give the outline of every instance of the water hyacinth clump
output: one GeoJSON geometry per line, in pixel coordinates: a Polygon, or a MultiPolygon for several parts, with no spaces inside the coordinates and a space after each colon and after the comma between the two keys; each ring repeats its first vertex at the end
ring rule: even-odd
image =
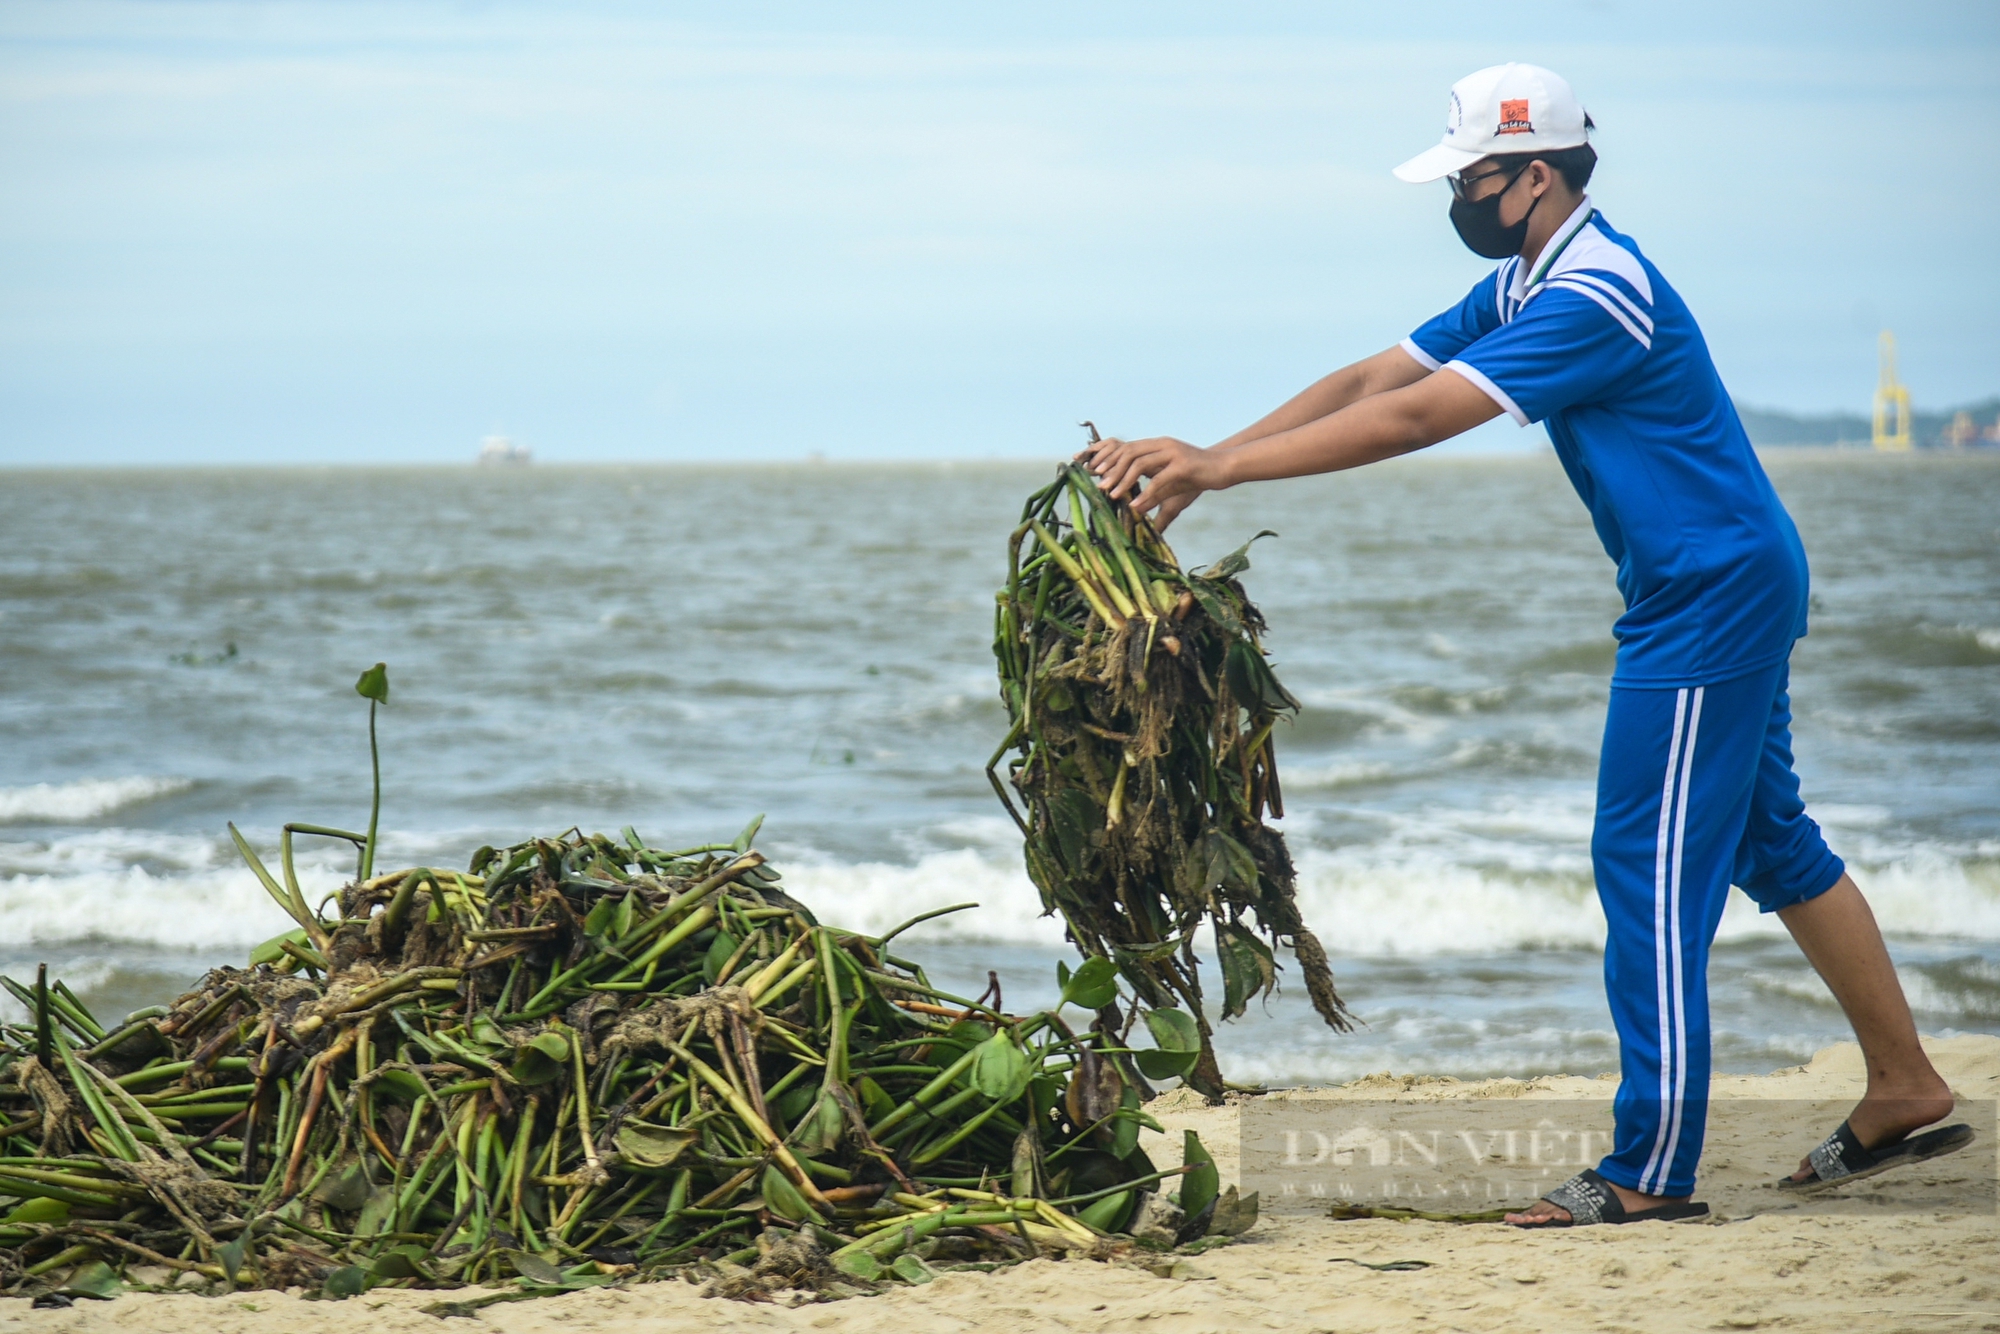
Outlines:
{"type": "MultiPolygon", "coordinates": [[[[1191,1135],[1182,1162],[1160,1170],[1137,1145],[1145,1115],[1101,1035],[1073,1032],[1060,1011],[1008,1015],[994,985],[982,999],[941,993],[892,941],[819,923],[745,837],[712,847],[658,851],[628,830],[621,839],[575,833],[477,853],[466,871],[421,866],[354,881],[325,920],[308,909],[290,870],[289,830],[278,877],[252,862],[299,927],[261,948],[250,968],[216,968],[189,994],[107,1028],[61,982],[6,983],[30,1019],[0,1030],[0,1282],[13,1291],[104,1287],[129,1265],[153,1266],[239,1286],[296,1286],[344,1296],[376,1285],[435,1286],[508,1281],[504,1296],[550,1292],[704,1265],[731,1296],[799,1283],[836,1296],[963,1262],[988,1267],[1046,1253],[1115,1254],[1140,1206],[1179,1183],[1180,1241],[1245,1226],[1253,1213],[1217,1193],[1214,1166],[1191,1135]]],[[[1116,988],[1107,969],[1070,975],[1064,999],[1094,1009],[1116,988]]]]}
{"type": "Polygon", "coordinates": [[[1205,570],[1185,571],[1149,520],[1105,496],[1088,470],[1072,463],[1029,499],[1010,543],[1007,585],[998,595],[994,650],[1011,727],[987,769],[996,791],[1023,832],[1026,864],[1047,910],[1061,916],[1070,938],[1086,956],[1108,959],[1137,996],[1129,1012],[1107,1006],[1098,1027],[1112,1036],[1128,1032],[1142,1007],[1157,1041],[1185,1025],[1199,1040],[1137,1056],[1138,1078],[1176,1074],[1212,1098],[1223,1093],[1193,941],[1198,925],[1212,926],[1223,987],[1222,1018],[1233,1018],[1277,982],[1274,942],[1291,946],[1316,1011],[1337,1032],[1350,1027],[1323,949],[1297,910],[1293,867],[1282,837],[1263,820],[1284,813],[1273,739],[1276,724],[1299,706],[1274,676],[1259,639],[1265,625],[1237,577],[1249,568],[1248,544],[1205,570]],[[995,769],[1010,753],[1005,782],[995,769]]]}
{"type": "Polygon", "coordinates": [[[706,1274],[712,1294],[759,1299],[790,1288],[829,1298],[1054,1253],[1108,1258],[1237,1234],[1256,1220],[1256,1199],[1219,1191],[1215,1166],[1191,1131],[1176,1166],[1157,1168],[1138,1143],[1149,1118],[1118,1063],[1132,1054],[1101,1031],[1074,1032],[1063,1012],[1112,1005],[1118,980],[1104,960],[1064,974],[1058,1007],[1026,1016],[1004,1012],[997,976],[977,999],[943,993],[891,944],[913,921],[878,937],[822,923],[752,845],[760,820],[731,842],[663,851],[637,835],[568,834],[474,852],[466,869],[423,866],[373,874],[381,797],[375,716],[390,694],[380,663],[355,685],[369,702],[376,791],[366,834],[302,823],[283,827],[275,873],[232,825],[238,851],[295,926],[179,998],[105,1026],[61,981],[0,979],[28,1020],[0,1026],[0,1290],[58,1303],[139,1283],[290,1287],[339,1298],[380,1286],[506,1286],[425,1309],[460,1316],[489,1303],[647,1277],[706,1274]],[[300,834],[348,841],[359,851],[356,877],[326,904],[308,905],[292,849],[300,834]]]}

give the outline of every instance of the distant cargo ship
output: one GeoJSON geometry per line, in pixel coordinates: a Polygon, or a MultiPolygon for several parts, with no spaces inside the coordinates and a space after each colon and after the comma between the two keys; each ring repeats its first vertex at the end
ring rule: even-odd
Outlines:
{"type": "Polygon", "coordinates": [[[532,452],[528,447],[516,444],[504,436],[494,435],[485,438],[476,460],[480,465],[499,464],[524,465],[532,462],[532,452]]]}

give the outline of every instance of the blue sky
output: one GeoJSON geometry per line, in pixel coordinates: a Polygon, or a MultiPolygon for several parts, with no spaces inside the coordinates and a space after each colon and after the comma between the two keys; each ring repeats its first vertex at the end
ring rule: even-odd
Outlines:
{"type": "MultiPolygon", "coordinates": [[[[1702,320],[1726,381],[1741,400],[1805,411],[1867,408],[1877,328],[1894,328],[1919,407],[1941,407],[2000,391],[2000,163],[1985,140],[2000,117],[2000,5],[1545,2],[1532,6],[1013,4],[1004,6],[61,3],[9,0],[0,15],[0,464],[458,462],[497,429],[554,461],[1029,456],[1068,448],[1083,415],[1123,434],[1169,432],[1203,442],[1233,430],[1326,369],[1382,348],[1462,293],[1485,269],[1450,232],[1444,186],[1402,186],[1387,169],[1437,139],[1449,83],[1489,62],[1528,59],[1565,72],[1600,124],[1596,202],[1658,262],[1702,320]]],[[[1500,423],[1470,446],[1505,449],[1535,436],[1500,423]]]]}

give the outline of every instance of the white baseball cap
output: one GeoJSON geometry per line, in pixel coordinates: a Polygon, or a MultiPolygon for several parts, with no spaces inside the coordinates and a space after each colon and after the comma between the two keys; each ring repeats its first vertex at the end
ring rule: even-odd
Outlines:
{"type": "Polygon", "coordinates": [[[1452,86],[1443,141],[1395,168],[1394,175],[1407,182],[1429,182],[1465,168],[1489,155],[1552,151],[1585,145],[1591,121],[1568,83],[1554,72],[1538,66],[1512,62],[1481,69],[1452,86]]]}

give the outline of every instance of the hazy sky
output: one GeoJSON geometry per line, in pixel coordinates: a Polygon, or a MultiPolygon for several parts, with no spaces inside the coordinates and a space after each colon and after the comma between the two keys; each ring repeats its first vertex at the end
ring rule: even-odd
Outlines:
{"type": "MultiPolygon", "coordinates": [[[[1388,169],[1438,138],[1449,83],[1483,64],[1521,58],[1563,71],[1601,126],[1595,200],[1689,299],[1738,398],[1798,410],[1867,409],[1878,327],[1894,328],[1917,405],[1936,408],[2000,391],[1999,4],[1545,1],[1531,6],[1133,3],[613,5],[2,2],[0,25],[0,463],[457,462],[501,430],[554,460],[1022,455],[1069,448],[1084,415],[1124,434],[1167,431],[1204,442],[1236,428],[1326,369],[1386,346],[1462,293],[1485,269],[1450,232],[1445,187],[1400,185],[1388,169]]],[[[1503,423],[1484,430],[1496,446],[1533,438],[1503,423]]]]}

